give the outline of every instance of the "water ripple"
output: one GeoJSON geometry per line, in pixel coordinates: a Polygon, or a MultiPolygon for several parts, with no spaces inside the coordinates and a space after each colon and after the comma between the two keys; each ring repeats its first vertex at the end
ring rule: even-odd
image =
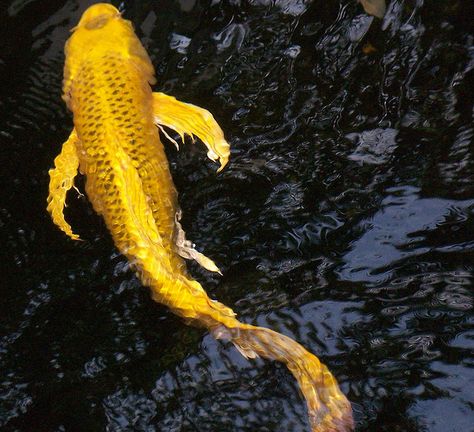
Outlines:
{"type": "MultiPolygon", "coordinates": [[[[470,431],[473,412],[474,271],[473,106],[474,36],[472,32],[473,2],[390,1],[383,21],[367,16],[356,1],[226,1],[164,0],[160,2],[120,2],[125,17],[132,20],[156,67],[159,90],[212,110],[233,147],[230,164],[218,177],[199,143],[167,150],[184,213],[183,226],[199,249],[217,261],[225,276],[210,275],[191,264],[190,269],[212,295],[233,307],[246,322],[267,325],[299,340],[329,365],[353,403],[359,431],[470,431]]],[[[2,143],[2,258],[0,364],[0,423],[5,431],[54,430],[95,430],[308,431],[304,403],[286,369],[278,364],[246,361],[232,347],[188,326],[153,302],[115,249],[102,223],[85,199],[71,194],[66,216],[86,241],[75,244],[56,231],[44,210],[47,191],[47,172],[73,124],[61,100],[63,44],[88,1],[49,2],[10,0],[2,11],[0,74],[12,78],[0,90],[0,139],[2,143]]]]}

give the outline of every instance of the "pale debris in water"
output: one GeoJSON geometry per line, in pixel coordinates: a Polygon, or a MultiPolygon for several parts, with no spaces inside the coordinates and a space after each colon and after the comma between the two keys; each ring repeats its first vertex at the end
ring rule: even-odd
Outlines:
{"type": "Polygon", "coordinates": [[[386,4],[385,0],[358,0],[362,5],[366,13],[367,13],[381,19],[384,17],[386,10],[386,4]]]}
{"type": "Polygon", "coordinates": [[[349,40],[353,42],[357,42],[363,39],[363,38],[367,33],[374,18],[373,16],[369,16],[362,14],[355,17],[350,24],[348,31],[348,36],[349,40]]]}
{"type": "Polygon", "coordinates": [[[176,51],[179,53],[184,55],[187,54],[187,50],[191,42],[190,38],[176,33],[172,33],[171,38],[169,45],[171,49],[176,51]]]}
{"type": "Polygon", "coordinates": [[[346,135],[346,138],[358,146],[355,149],[348,157],[349,159],[362,164],[379,165],[387,162],[396,150],[397,146],[397,140],[398,130],[391,128],[378,128],[371,130],[363,131],[359,133],[351,133],[346,135]]]}

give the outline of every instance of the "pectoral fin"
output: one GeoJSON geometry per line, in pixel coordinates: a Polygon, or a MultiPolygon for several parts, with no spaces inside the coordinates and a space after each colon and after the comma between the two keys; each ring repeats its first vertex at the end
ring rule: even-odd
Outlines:
{"type": "MultiPolygon", "coordinates": [[[[220,165],[218,172],[222,170],[227,163],[229,158],[230,148],[221,129],[210,112],[204,109],[194,105],[178,101],[174,97],[155,92],[153,95],[153,111],[155,122],[158,126],[166,126],[176,131],[183,139],[185,134],[190,135],[194,140],[194,136],[198,137],[206,146],[208,150],[207,156],[214,161],[219,161],[220,165]]],[[[176,141],[171,140],[177,145],[176,141]]]]}
{"type": "Polygon", "coordinates": [[[67,193],[73,186],[75,177],[78,170],[79,162],[76,145],[79,139],[74,129],[68,139],[63,145],[60,153],[54,160],[55,167],[49,171],[50,180],[49,187],[49,194],[47,200],[48,205],[47,209],[56,225],[71,238],[74,240],[79,240],[79,236],[73,233],[70,225],[65,221],[63,212],[67,193]]]}

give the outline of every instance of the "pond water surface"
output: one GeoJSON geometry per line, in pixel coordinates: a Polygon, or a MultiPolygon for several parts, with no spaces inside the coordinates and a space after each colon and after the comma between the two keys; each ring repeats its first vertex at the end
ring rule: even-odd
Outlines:
{"type": "MultiPolygon", "coordinates": [[[[352,403],[358,431],[474,432],[474,149],[473,136],[474,42],[472,1],[391,0],[384,20],[370,18],[354,0],[220,0],[136,1],[114,2],[132,20],[157,69],[157,89],[213,111],[233,148],[229,166],[217,176],[201,145],[185,144],[180,152],[165,144],[185,216],[183,222],[189,238],[221,267],[223,277],[210,275],[190,263],[190,270],[212,296],[232,307],[244,321],[269,326],[298,340],[328,364],[352,403]]],[[[71,191],[66,217],[85,242],[73,242],[55,228],[45,210],[49,170],[73,124],[61,98],[63,44],[85,8],[93,2],[73,0],[5,0],[0,9],[1,266],[0,303],[0,427],[2,431],[240,431],[309,431],[305,405],[294,381],[282,364],[244,360],[232,346],[216,341],[204,331],[190,327],[162,307],[154,303],[114,247],[105,226],[85,198],[71,191]]]]}

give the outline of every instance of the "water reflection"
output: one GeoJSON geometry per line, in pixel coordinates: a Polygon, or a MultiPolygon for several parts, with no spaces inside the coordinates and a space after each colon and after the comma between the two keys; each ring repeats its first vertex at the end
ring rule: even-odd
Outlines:
{"type": "MultiPolygon", "coordinates": [[[[120,2],[125,15],[133,20],[157,68],[159,89],[214,111],[233,145],[232,162],[218,178],[202,153],[188,144],[180,154],[167,148],[180,197],[188,236],[223,268],[224,278],[209,275],[192,265],[191,270],[214,296],[235,308],[245,321],[269,326],[299,340],[329,364],[353,403],[360,431],[426,431],[469,430],[473,421],[473,350],[474,174],[472,110],[473,65],[472,2],[389,2],[383,22],[367,16],[355,1],[311,1],[206,1],[120,2]]],[[[72,123],[60,99],[64,40],[84,9],[94,1],[41,2],[12,0],[2,12],[0,71],[9,84],[0,88],[0,138],[2,145],[2,259],[0,361],[0,426],[5,430],[308,431],[304,404],[285,367],[258,361],[257,367],[201,331],[187,326],[151,301],[148,294],[128,270],[124,259],[116,255],[105,229],[83,198],[73,194],[66,216],[87,242],[71,243],[55,230],[44,211],[48,171],[72,123]]]]}
{"type": "Polygon", "coordinates": [[[341,279],[379,283],[390,280],[394,272],[399,272],[401,267],[416,263],[419,269],[429,267],[430,256],[459,251],[466,253],[474,251],[474,236],[468,227],[463,226],[472,216],[474,208],[474,200],[456,201],[437,198],[419,198],[419,189],[412,187],[399,187],[387,189],[385,198],[380,204],[380,210],[373,216],[361,222],[354,230],[365,233],[351,245],[350,251],[341,259],[345,262],[339,273],[341,279]],[[460,236],[455,232],[462,229],[460,236]],[[424,263],[424,256],[428,262],[424,263]]]}

